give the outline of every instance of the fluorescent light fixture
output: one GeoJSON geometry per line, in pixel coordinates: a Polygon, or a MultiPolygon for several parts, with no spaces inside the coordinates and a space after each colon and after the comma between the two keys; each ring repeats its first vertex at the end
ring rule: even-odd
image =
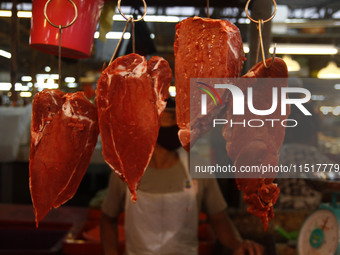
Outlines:
{"type": "Polygon", "coordinates": [[[32,93],[30,92],[21,92],[20,95],[20,97],[31,97],[32,95],[32,93]]]}
{"type": "MultiPolygon", "coordinates": [[[[105,39],[120,39],[122,36],[122,32],[108,32],[105,37],[107,38],[105,39]]],[[[123,39],[130,39],[131,35],[130,32],[125,32],[124,35],[123,39]]],[[[99,38],[99,33],[97,30],[94,35],[95,40],[96,39],[99,38]]]]}
{"type": "Polygon", "coordinates": [[[74,78],[76,77],[65,77],[65,82],[68,83],[74,83],[76,79],[74,78]]]}
{"type": "MultiPolygon", "coordinates": [[[[161,22],[176,23],[180,21],[180,17],[176,16],[155,15],[147,15],[144,17],[144,21],[149,22],[161,22]]],[[[114,15],[113,18],[114,21],[126,21],[125,18],[120,15],[114,15]]],[[[126,15],[128,18],[133,16],[131,15],[126,15]]],[[[138,15],[137,18],[139,18],[142,16],[138,15]]]]}
{"type": "Polygon", "coordinates": [[[29,87],[28,86],[24,86],[20,83],[16,83],[15,86],[15,91],[28,91],[29,89],[29,87]]]}
{"type": "Polygon", "coordinates": [[[49,79],[58,80],[59,76],[58,74],[37,74],[36,76],[37,80],[42,80],[49,79]]]}
{"type": "Polygon", "coordinates": [[[18,11],[18,14],[17,14],[19,18],[31,18],[32,16],[32,12],[30,11],[18,11]]]}
{"type": "MultiPolygon", "coordinates": [[[[338,53],[338,48],[333,45],[305,44],[277,44],[276,50],[276,54],[299,55],[334,55],[338,53]]],[[[272,45],[269,50],[270,53],[273,54],[273,45],[272,45]]]]}
{"type": "MultiPolygon", "coordinates": [[[[32,12],[30,11],[18,11],[17,16],[20,18],[31,18],[32,16],[32,12]]],[[[12,12],[9,10],[0,10],[0,17],[10,17],[12,16],[12,12]]]]}
{"type": "Polygon", "coordinates": [[[250,24],[251,21],[247,18],[239,18],[238,21],[239,24],[250,24]]]}
{"type": "Polygon", "coordinates": [[[311,97],[313,101],[321,101],[325,100],[325,96],[323,95],[312,95],[312,97],[311,97]]]}
{"type": "Polygon", "coordinates": [[[6,82],[0,82],[0,91],[9,91],[10,90],[12,85],[10,84],[12,83],[6,82]]]}
{"type": "Polygon", "coordinates": [[[28,82],[32,81],[32,77],[30,76],[22,76],[21,79],[23,82],[28,82]]]}
{"type": "Polygon", "coordinates": [[[58,84],[54,82],[56,81],[54,80],[58,80],[59,76],[58,74],[38,74],[36,75],[37,83],[34,84],[35,87],[38,88],[38,91],[42,91],[41,90],[46,88],[50,89],[54,89],[58,88],[58,84]]]}
{"type": "Polygon", "coordinates": [[[8,52],[0,49],[0,56],[2,56],[9,59],[11,58],[11,53],[8,52]]]}
{"type": "MultiPolygon", "coordinates": [[[[12,86],[10,82],[0,82],[0,91],[8,91],[10,90],[12,86]]],[[[27,86],[23,86],[22,83],[16,83],[15,86],[15,91],[28,91],[29,89],[29,87],[27,86]]]]}
{"type": "Polygon", "coordinates": [[[334,87],[334,89],[339,90],[340,90],[340,84],[335,84],[334,87]]]}
{"type": "Polygon", "coordinates": [[[180,21],[180,18],[177,16],[172,16],[156,15],[146,15],[144,18],[145,21],[148,22],[163,22],[176,23],[180,21]]]}
{"type": "Polygon", "coordinates": [[[79,85],[76,83],[68,83],[67,86],[69,88],[75,88],[79,85]]]}
{"type": "Polygon", "coordinates": [[[175,97],[176,95],[176,90],[175,86],[170,86],[169,88],[169,92],[170,96],[175,97]]]}
{"type": "MultiPolygon", "coordinates": [[[[120,39],[122,36],[122,32],[108,32],[106,35],[106,39],[120,39]]],[[[125,32],[124,35],[124,37],[122,38],[126,39],[130,39],[131,35],[130,32],[125,32]]]]}
{"type": "Polygon", "coordinates": [[[49,89],[56,89],[58,88],[58,84],[56,83],[42,83],[38,82],[37,84],[36,82],[34,86],[39,89],[37,90],[40,91],[46,88],[49,89]]]}
{"type": "Polygon", "coordinates": [[[12,12],[8,10],[0,10],[0,17],[11,17],[12,16],[12,12]]]}

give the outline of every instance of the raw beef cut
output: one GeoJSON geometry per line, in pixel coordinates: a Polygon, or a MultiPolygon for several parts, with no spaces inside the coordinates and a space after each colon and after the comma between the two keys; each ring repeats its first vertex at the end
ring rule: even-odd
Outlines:
{"type": "MultiPolygon", "coordinates": [[[[233,161],[238,170],[242,166],[264,166],[266,165],[277,166],[278,162],[278,154],[284,138],[285,128],[281,125],[281,121],[288,118],[289,112],[289,108],[286,115],[281,115],[281,105],[279,96],[277,108],[272,114],[263,116],[256,115],[250,112],[245,105],[245,115],[233,115],[232,108],[233,99],[231,97],[227,99],[227,105],[226,119],[239,123],[245,122],[246,124],[250,119],[263,120],[264,124],[263,127],[259,121],[255,121],[252,125],[257,125],[262,127],[252,127],[248,125],[225,125],[223,131],[223,135],[226,141],[226,148],[229,156],[233,161]],[[265,121],[265,119],[276,119],[276,122],[265,121]]],[[[248,211],[260,218],[265,229],[267,228],[268,222],[274,216],[273,207],[279,195],[279,188],[273,182],[276,174],[270,173],[264,174],[260,173],[238,173],[236,181],[238,187],[244,194],[244,201],[249,205],[248,211]]],[[[277,87],[280,94],[281,87],[287,87],[287,81],[288,73],[285,61],[276,57],[272,67],[268,69],[265,68],[262,62],[254,66],[243,78],[254,78],[252,79],[243,79],[237,85],[241,88],[245,95],[248,87],[253,87],[253,100],[254,108],[260,110],[266,110],[271,108],[273,99],[272,92],[273,87],[277,87]],[[258,78],[283,78],[281,79],[275,79],[275,85],[272,80],[258,78]]],[[[270,64],[271,58],[265,63],[270,64]]]]}
{"type": "Polygon", "coordinates": [[[160,119],[166,104],[165,100],[169,95],[168,89],[172,78],[172,72],[168,64],[163,58],[157,57],[152,57],[148,64],[144,57],[136,54],[130,54],[118,58],[109,65],[103,72],[97,84],[96,97],[96,103],[98,108],[99,126],[101,135],[104,159],[114,172],[118,175],[126,182],[131,193],[131,197],[134,202],[137,199],[136,190],[139,180],[143,174],[151,158],[156,142],[160,125],[160,119]]]}
{"type": "Polygon", "coordinates": [[[46,90],[37,93],[33,100],[32,111],[31,136],[29,169],[30,173],[29,183],[36,221],[36,226],[43,219],[52,207],[58,207],[73,197],[86,171],[96,144],[99,132],[97,117],[97,112],[95,106],[89,102],[82,92],[72,93],[67,93],[57,90],[46,90]]]}
{"type": "MultiPolygon", "coordinates": [[[[175,58],[176,107],[177,123],[180,129],[178,134],[183,147],[187,150],[194,144],[195,140],[208,131],[213,118],[217,118],[223,107],[216,107],[212,101],[208,102],[207,109],[207,115],[201,115],[200,109],[200,105],[197,105],[201,96],[201,91],[195,87],[195,83],[190,86],[190,78],[216,78],[239,77],[243,68],[244,56],[242,39],[238,28],[227,20],[217,20],[206,18],[194,17],[183,20],[176,27],[176,34],[174,46],[175,58]],[[190,100],[197,103],[191,105],[190,100]]],[[[222,100],[227,96],[224,89],[220,95],[222,100]]]]}

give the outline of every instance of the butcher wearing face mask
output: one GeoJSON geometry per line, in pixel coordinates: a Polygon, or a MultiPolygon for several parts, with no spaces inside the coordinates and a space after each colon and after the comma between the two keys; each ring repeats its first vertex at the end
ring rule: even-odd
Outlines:
{"type": "Polygon", "coordinates": [[[199,212],[205,212],[208,216],[209,221],[219,241],[236,255],[241,254],[259,255],[263,253],[263,247],[254,242],[242,239],[230,220],[226,212],[227,205],[214,178],[192,180],[189,173],[188,154],[182,149],[177,135],[178,129],[176,122],[174,102],[170,100],[162,116],[159,134],[153,155],[138,187],[137,193],[138,199],[134,204],[131,200],[129,192],[125,183],[118,178],[116,174],[111,174],[107,195],[102,205],[101,232],[101,238],[105,255],[116,255],[118,244],[117,218],[124,210],[125,214],[125,255],[198,255],[198,240],[197,236],[199,212]]]}

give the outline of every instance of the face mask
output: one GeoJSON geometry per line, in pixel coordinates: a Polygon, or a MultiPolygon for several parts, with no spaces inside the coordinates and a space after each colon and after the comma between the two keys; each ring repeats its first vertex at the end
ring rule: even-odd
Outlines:
{"type": "Polygon", "coordinates": [[[177,125],[173,125],[175,126],[165,127],[160,127],[159,132],[158,138],[157,139],[157,143],[164,148],[170,151],[175,150],[181,146],[178,136],[177,132],[178,134],[179,129],[177,125]]]}

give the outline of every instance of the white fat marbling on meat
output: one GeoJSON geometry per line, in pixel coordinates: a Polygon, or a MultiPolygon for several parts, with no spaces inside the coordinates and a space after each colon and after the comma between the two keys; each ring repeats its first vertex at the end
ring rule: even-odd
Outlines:
{"type": "Polygon", "coordinates": [[[159,66],[161,61],[163,60],[159,59],[157,63],[152,70],[152,71],[156,71],[154,70],[158,69],[159,66]]]}
{"type": "Polygon", "coordinates": [[[238,60],[238,52],[236,52],[234,48],[229,39],[228,38],[228,42],[227,42],[229,47],[233,53],[236,60],[237,58],[238,60]]]}
{"type": "Polygon", "coordinates": [[[255,78],[256,77],[254,71],[250,71],[252,72],[249,72],[242,77],[252,78],[255,78]]]}
{"type": "Polygon", "coordinates": [[[85,116],[81,115],[75,115],[74,116],[73,111],[74,113],[73,108],[70,102],[71,101],[66,101],[63,105],[62,109],[63,113],[66,117],[72,118],[78,120],[84,120],[90,122],[91,124],[91,126],[94,122],[93,120],[85,116]]]}
{"type": "MultiPolygon", "coordinates": [[[[126,77],[131,77],[138,78],[142,76],[147,70],[147,68],[143,61],[142,63],[141,61],[132,71],[127,71],[125,66],[119,65],[116,69],[117,72],[118,70],[118,75],[126,77]]],[[[133,65],[137,60],[136,58],[133,63],[130,65],[133,65]]]]}

